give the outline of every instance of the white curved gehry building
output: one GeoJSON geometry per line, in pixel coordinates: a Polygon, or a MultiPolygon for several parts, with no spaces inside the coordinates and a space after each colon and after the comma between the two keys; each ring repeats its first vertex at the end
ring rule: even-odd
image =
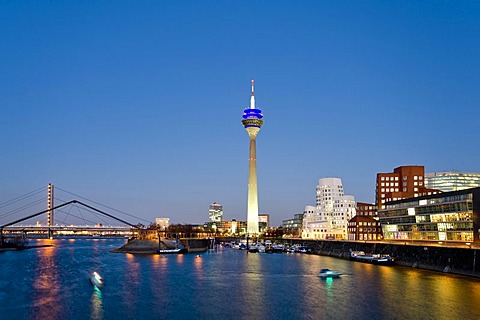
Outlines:
{"type": "Polygon", "coordinates": [[[319,179],[319,183],[316,188],[316,207],[315,214],[311,215],[310,219],[304,219],[304,223],[302,233],[302,238],[323,239],[347,239],[347,230],[348,222],[356,213],[356,203],[353,195],[345,195],[341,179],[330,177],[319,179]]]}

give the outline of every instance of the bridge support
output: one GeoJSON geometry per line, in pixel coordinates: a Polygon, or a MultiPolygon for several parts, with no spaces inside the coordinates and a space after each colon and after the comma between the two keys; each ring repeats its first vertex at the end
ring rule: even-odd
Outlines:
{"type": "MultiPolygon", "coordinates": [[[[54,225],[54,209],[53,211],[54,205],[54,186],[50,183],[48,184],[47,203],[47,226],[51,227],[52,226],[54,225]]],[[[49,230],[49,238],[50,236],[50,228],[49,230]]]]}

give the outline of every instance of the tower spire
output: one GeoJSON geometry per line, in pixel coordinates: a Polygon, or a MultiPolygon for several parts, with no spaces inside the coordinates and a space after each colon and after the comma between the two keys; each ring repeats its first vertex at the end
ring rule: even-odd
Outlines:
{"type": "Polygon", "coordinates": [[[254,109],[256,108],[255,105],[254,88],[254,80],[251,80],[251,84],[252,90],[251,94],[250,109],[254,109]]]}

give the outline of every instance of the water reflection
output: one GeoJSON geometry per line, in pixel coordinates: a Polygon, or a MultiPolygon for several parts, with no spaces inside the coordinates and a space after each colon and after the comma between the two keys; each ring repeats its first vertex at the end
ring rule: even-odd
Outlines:
{"type": "Polygon", "coordinates": [[[91,300],[91,319],[103,319],[104,312],[103,307],[102,294],[101,290],[94,286],[93,289],[91,300]]]}
{"type": "MultiPolygon", "coordinates": [[[[61,286],[56,258],[56,247],[47,247],[36,251],[36,266],[34,270],[32,307],[32,317],[38,319],[59,319],[62,313],[62,305],[58,303],[59,298],[59,289],[61,286]]],[[[45,240],[44,244],[52,244],[52,240],[45,240]]]]}
{"type": "Polygon", "coordinates": [[[244,313],[242,319],[265,319],[265,303],[267,298],[265,295],[265,282],[264,271],[262,267],[262,257],[258,254],[245,254],[246,258],[243,261],[243,272],[240,278],[240,289],[242,292],[242,300],[236,302],[245,306],[244,313]]]}
{"type": "Polygon", "coordinates": [[[202,254],[198,260],[194,254],[172,256],[115,254],[107,253],[110,246],[101,241],[76,240],[75,242],[61,241],[55,247],[2,253],[3,278],[0,278],[0,289],[8,288],[8,293],[0,302],[0,318],[25,319],[82,319],[91,317],[95,319],[150,319],[154,318],[173,319],[393,319],[479,319],[480,309],[480,280],[396,266],[385,267],[314,255],[258,254],[247,254],[243,250],[221,249],[211,254],[202,254]],[[94,267],[101,267],[100,271],[106,280],[106,286],[100,291],[91,286],[86,279],[77,277],[79,269],[92,271],[94,267]],[[320,279],[317,274],[322,267],[343,272],[340,279],[320,279]],[[17,271],[18,281],[7,279],[17,271]],[[12,269],[11,265],[26,266],[12,269]]]}
{"type": "Polygon", "coordinates": [[[196,278],[203,278],[204,273],[203,272],[203,257],[200,255],[196,255],[194,258],[194,263],[193,261],[195,273],[196,278]]]}
{"type": "Polygon", "coordinates": [[[126,254],[126,268],[124,271],[124,278],[122,292],[123,305],[126,307],[124,311],[127,317],[134,317],[134,305],[138,302],[138,298],[142,296],[141,287],[141,275],[140,264],[137,260],[136,256],[132,254],[126,254]]]}

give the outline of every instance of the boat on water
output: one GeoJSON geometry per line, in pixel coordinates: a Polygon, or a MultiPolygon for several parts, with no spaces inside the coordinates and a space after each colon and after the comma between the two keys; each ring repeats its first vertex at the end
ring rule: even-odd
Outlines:
{"type": "Polygon", "coordinates": [[[340,272],[332,270],[325,268],[323,269],[321,269],[318,276],[321,278],[339,278],[341,274],[340,272]]]}
{"type": "Polygon", "coordinates": [[[249,252],[252,253],[257,253],[259,252],[259,248],[258,244],[251,244],[248,249],[249,252]]]}
{"type": "Polygon", "coordinates": [[[104,281],[102,277],[96,272],[93,272],[89,279],[90,279],[91,284],[96,287],[100,289],[101,288],[104,286],[104,281]]]}
{"type": "Polygon", "coordinates": [[[177,254],[186,253],[189,251],[185,248],[169,248],[165,249],[159,249],[158,252],[160,254],[177,254]]]}
{"type": "Polygon", "coordinates": [[[159,240],[159,248],[157,251],[158,254],[179,254],[188,253],[188,249],[180,243],[178,239],[174,240],[170,240],[162,239],[164,240],[159,240]]]}
{"type": "Polygon", "coordinates": [[[383,254],[367,254],[363,251],[352,251],[351,249],[350,254],[350,260],[363,262],[375,264],[386,265],[390,265],[394,263],[394,258],[389,255],[383,254]]]}

